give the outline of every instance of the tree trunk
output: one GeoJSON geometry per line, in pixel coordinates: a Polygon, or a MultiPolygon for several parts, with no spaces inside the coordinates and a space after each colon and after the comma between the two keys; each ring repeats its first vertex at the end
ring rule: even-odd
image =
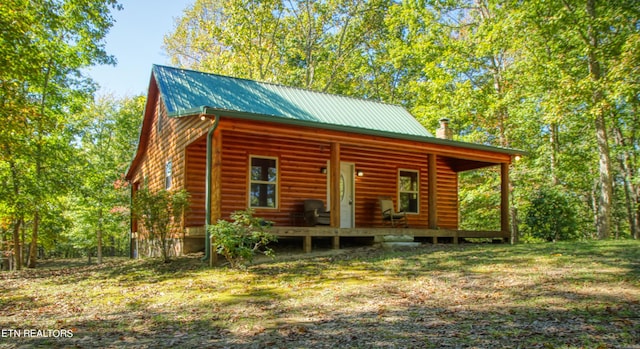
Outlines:
{"type": "Polygon", "coordinates": [[[604,239],[608,238],[610,234],[612,195],[612,185],[610,156],[609,152],[608,139],[606,132],[606,127],[604,117],[600,111],[596,117],[596,137],[598,146],[599,158],[599,191],[597,217],[596,227],[599,239],[604,239]]]}
{"type": "MultiPolygon", "coordinates": [[[[610,153],[609,149],[604,107],[601,105],[604,101],[604,95],[602,89],[599,85],[602,79],[601,67],[596,54],[598,46],[598,40],[595,28],[590,24],[588,30],[588,66],[591,79],[593,83],[592,102],[592,107],[595,111],[595,121],[596,139],[599,158],[599,190],[596,228],[599,239],[605,239],[610,236],[613,183],[612,182],[610,153]]],[[[590,21],[596,21],[597,18],[595,6],[595,0],[587,0],[586,9],[590,21]]]]}
{"type": "Polygon", "coordinates": [[[23,219],[21,230],[21,262],[24,267],[27,264],[29,255],[29,246],[27,246],[26,239],[26,232],[25,223],[23,219]]]}
{"type": "Polygon", "coordinates": [[[36,207],[34,214],[33,224],[32,237],[30,245],[29,255],[29,259],[28,268],[35,268],[37,263],[37,249],[38,233],[40,217],[39,211],[36,207]]]}
{"type": "MultiPolygon", "coordinates": [[[[162,233],[161,240],[161,255],[164,263],[168,263],[170,262],[169,253],[170,244],[167,238],[168,237],[163,234],[162,233]]],[[[169,235],[170,237],[170,234],[166,234],[169,235]]]]}
{"type": "Polygon", "coordinates": [[[557,173],[558,158],[559,150],[559,139],[558,134],[559,132],[557,123],[551,123],[549,126],[550,132],[550,136],[551,150],[550,154],[551,180],[552,185],[555,186],[559,184],[557,173]]]}
{"type": "Polygon", "coordinates": [[[638,200],[636,193],[636,187],[633,183],[634,174],[634,170],[631,164],[631,155],[628,150],[627,152],[625,139],[620,128],[618,127],[614,127],[613,134],[615,142],[621,149],[621,156],[619,159],[619,164],[623,172],[623,177],[625,196],[626,209],[627,213],[631,236],[635,238],[637,237],[639,228],[637,224],[637,220],[635,206],[638,200]]]}
{"type": "MultiPolygon", "coordinates": [[[[18,217],[14,220],[13,233],[14,253],[15,265],[15,270],[21,270],[23,265],[22,260],[22,255],[21,251],[22,245],[20,239],[20,229],[23,223],[23,212],[19,205],[15,204],[18,217]]],[[[9,161],[12,182],[13,184],[13,194],[16,201],[21,195],[19,180],[20,176],[15,162],[12,158],[12,152],[9,146],[5,145],[5,149],[9,157],[9,161]]]]}
{"type": "Polygon", "coordinates": [[[102,207],[99,207],[98,212],[98,219],[97,240],[97,254],[98,264],[102,264],[103,260],[102,255],[102,242],[103,218],[102,207]]]}
{"type": "Polygon", "coordinates": [[[102,247],[102,229],[98,229],[97,236],[98,241],[97,246],[97,262],[98,264],[102,264],[103,260],[102,247]]]}
{"type": "Polygon", "coordinates": [[[627,219],[629,224],[629,229],[631,237],[635,237],[637,233],[636,221],[635,216],[636,213],[634,209],[635,200],[632,198],[633,194],[629,189],[630,187],[630,183],[625,175],[623,178],[624,185],[625,199],[625,203],[627,215],[627,219]]]}
{"type": "Polygon", "coordinates": [[[635,224],[637,228],[637,229],[634,236],[632,237],[635,239],[639,239],[640,237],[640,190],[636,195],[636,205],[635,224]]]}
{"type": "MultiPolygon", "coordinates": [[[[635,224],[636,230],[633,236],[634,240],[640,238],[640,183],[632,186],[635,197],[635,224]]],[[[637,99],[634,99],[633,108],[633,112],[634,118],[633,125],[637,125],[640,124],[640,112],[638,108],[638,103],[637,99]]],[[[637,128],[631,128],[631,133],[630,140],[631,144],[637,144],[637,128]]],[[[631,164],[637,164],[638,162],[636,152],[631,151],[627,153],[629,156],[629,160],[631,164]]]]}
{"type": "Polygon", "coordinates": [[[511,212],[511,219],[512,239],[511,243],[514,244],[518,244],[519,242],[519,236],[518,217],[517,219],[518,211],[516,206],[515,208],[515,203],[512,203],[511,212]]]}
{"type": "Polygon", "coordinates": [[[22,224],[23,219],[19,218],[14,222],[13,233],[13,242],[14,244],[13,249],[14,257],[15,263],[14,261],[15,270],[21,270],[22,268],[21,248],[20,235],[20,227],[22,224]]]}
{"type": "MultiPolygon", "coordinates": [[[[598,190],[599,186],[598,183],[599,183],[597,179],[594,179],[591,194],[590,200],[591,200],[592,211],[594,226],[597,226],[598,218],[598,204],[599,206],[598,197],[598,190]]],[[[593,234],[591,234],[591,238],[594,238],[593,234]]]]}

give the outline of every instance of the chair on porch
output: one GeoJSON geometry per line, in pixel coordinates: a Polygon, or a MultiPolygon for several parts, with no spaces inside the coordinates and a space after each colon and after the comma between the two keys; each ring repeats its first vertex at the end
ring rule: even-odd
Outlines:
{"type": "Polygon", "coordinates": [[[381,210],[383,223],[389,223],[394,228],[400,225],[406,228],[408,225],[406,214],[405,212],[395,212],[392,198],[386,197],[379,198],[379,202],[381,210]]]}
{"type": "Polygon", "coordinates": [[[323,225],[331,225],[330,212],[325,209],[323,201],[314,199],[304,200],[304,214],[306,223],[310,226],[323,225]]]}

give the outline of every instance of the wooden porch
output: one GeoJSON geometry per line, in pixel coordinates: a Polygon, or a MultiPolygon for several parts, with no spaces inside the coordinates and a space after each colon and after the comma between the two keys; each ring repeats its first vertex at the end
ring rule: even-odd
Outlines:
{"type": "Polygon", "coordinates": [[[438,243],[438,238],[452,238],[454,244],[458,244],[461,238],[490,238],[501,239],[507,242],[510,238],[510,233],[507,231],[476,231],[462,230],[440,229],[406,228],[342,228],[320,227],[273,227],[270,232],[279,237],[303,237],[303,248],[306,253],[312,252],[312,238],[317,237],[333,237],[332,245],[334,249],[340,249],[340,237],[367,237],[398,236],[403,235],[407,236],[431,238],[434,244],[438,243]]]}
{"type": "MultiPolygon", "coordinates": [[[[334,228],[326,226],[307,227],[285,226],[275,227],[271,228],[270,233],[280,237],[299,237],[303,238],[303,251],[309,254],[312,250],[312,239],[332,237],[332,246],[335,250],[340,248],[340,237],[369,237],[396,236],[409,236],[425,238],[431,238],[434,244],[438,243],[438,238],[451,238],[454,244],[458,244],[461,238],[477,238],[500,239],[508,243],[510,236],[510,231],[479,231],[444,229],[404,228],[378,228],[374,227],[368,228],[334,228]]],[[[205,232],[204,227],[191,227],[187,229],[186,237],[205,237],[205,232]]]]}

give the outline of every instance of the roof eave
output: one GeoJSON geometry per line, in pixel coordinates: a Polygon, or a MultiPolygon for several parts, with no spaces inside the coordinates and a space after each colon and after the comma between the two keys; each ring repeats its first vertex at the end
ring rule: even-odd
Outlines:
{"type": "Polygon", "coordinates": [[[214,109],[208,106],[202,106],[198,107],[170,112],[166,114],[169,117],[179,118],[197,115],[201,115],[203,114],[207,115],[216,113],[214,109]]]}
{"type": "Polygon", "coordinates": [[[434,144],[461,147],[474,150],[479,150],[497,152],[514,156],[523,156],[527,155],[527,152],[517,149],[494,146],[460,141],[451,140],[434,137],[431,137],[427,142],[434,144]]]}
{"type": "Polygon", "coordinates": [[[139,164],[143,154],[143,148],[146,148],[145,129],[149,127],[150,117],[151,117],[150,112],[152,109],[151,105],[152,101],[150,97],[154,91],[159,94],[154,72],[152,70],[148,89],[143,112],[143,120],[140,126],[138,136],[138,142],[134,156],[129,165],[125,173],[125,179],[130,181],[133,177],[135,171],[139,164]]]}

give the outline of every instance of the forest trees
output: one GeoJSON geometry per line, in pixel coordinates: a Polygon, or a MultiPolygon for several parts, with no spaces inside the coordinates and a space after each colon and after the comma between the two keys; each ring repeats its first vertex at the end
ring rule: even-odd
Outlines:
{"type": "MultiPolygon", "coordinates": [[[[165,49],[172,59],[173,63],[184,67],[270,82],[275,82],[333,93],[353,94],[364,80],[354,74],[359,67],[366,67],[366,54],[380,40],[379,36],[384,30],[384,14],[392,2],[388,0],[346,0],[324,1],[294,0],[289,1],[271,0],[264,1],[246,0],[221,1],[217,0],[196,0],[178,21],[174,32],[165,37],[165,49]]],[[[359,73],[373,75],[373,70],[359,73]]]]}
{"type": "MultiPolygon", "coordinates": [[[[613,214],[617,207],[625,205],[620,196],[614,197],[614,184],[629,197],[638,189],[622,183],[634,183],[625,167],[614,164],[615,157],[622,159],[638,151],[640,145],[634,135],[639,124],[629,119],[630,104],[637,104],[639,96],[633,80],[638,75],[628,70],[629,63],[638,67],[640,56],[629,60],[630,47],[634,46],[639,31],[640,9],[634,1],[616,1],[610,2],[590,0],[571,1],[565,0],[549,6],[534,2],[523,4],[521,11],[526,26],[520,26],[528,33],[525,58],[543,54],[549,57],[540,60],[544,69],[531,69],[532,76],[557,82],[539,102],[557,112],[550,132],[556,133],[554,140],[576,145],[586,156],[575,160],[589,164],[583,173],[592,183],[584,183],[580,191],[587,194],[594,217],[596,231],[598,238],[607,238],[611,235],[613,214]],[[617,154],[612,151],[617,127],[627,130],[624,142],[632,146],[617,154]],[[624,70],[631,74],[627,76],[615,76],[613,72],[624,70]],[[563,135],[573,133],[573,138],[563,135]]],[[[638,204],[636,199],[636,204],[627,203],[629,230],[633,236],[637,237],[633,216],[638,204]]],[[[565,170],[564,182],[580,180],[581,178],[569,179],[565,176],[576,171],[569,161],[557,165],[565,170]]],[[[556,143],[554,151],[560,157],[573,151],[556,143]]]]}
{"type": "MultiPolygon", "coordinates": [[[[640,63],[640,9],[634,1],[568,0],[555,1],[465,0],[432,1],[336,0],[309,1],[303,0],[236,1],[196,0],[177,23],[175,31],[165,37],[166,50],[176,64],[213,72],[374,99],[404,105],[429,129],[435,129],[438,119],[444,116],[451,118],[459,140],[523,149],[530,154],[514,166],[512,199],[514,226],[526,225],[525,213],[532,204],[542,205],[535,193],[551,191],[567,198],[575,215],[576,236],[607,238],[613,233],[637,237],[640,212],[638,116],[640,63]]],[[[490,170],[476,173],[462,173],[460,179],[462,211],[472,217],[463,223],[494,225],[486,211],[472,208],[496,204],[500,200],[486,199],[499,172],[490,170]]]]}
{"type": "Polygon", "coordinates": [[[104,240],[109,240],[112,250],[126,250],[123,243],[126,238],[125,232],[129,231],[130,203],[130,191],[123,177],[136,148],[140,124],[145,100],[144,96],[119,98],[108,95],[99,98],[81,113],[82,126],[78,135],[78,145],[81,164],[81,178],[69,198],[66,216],[75,223],[63,235],[73,248],[86,251],[89,259],[95,249],[99,263],[102,263],[104,240]]]}
{"type": "MultiPolygon", "coordinates": [[[[620,59],[629,53],[625,48],[638,33],[639,7],[631,1],[604,2],[592,0],[578,1],[563,1],[550,6],[530,3],[522,7],[524,18],[530,25],[528,41],[530,41],[529,55],[535,55],[534,50],[547,53],[550,59],[545,61],[545,66],[552,68],[535,75],[549,74],[551,78],[559,82],[553,92],[555,96],[553,101],[543,101],[558,110],[563,110],[562,115],[556,115],[555,131],[560,131],[562,126],[568,125],[561,118],[573,118],[578,126],[589,130],[591,150],[597,159],[597,174],[592,185],[591,194],[597,233],[600,238],[608,237],[611,230],[611,219],[614,208],[613,186],[615,174],[613,160],[616,156],[611,152],[612,132],[624,117],[622,111],[629,108],[626,104],[638,99],[637,90],[635,96],[625,100],[619,98],[619,89],[628,90],[627,83],[623,83],[611,74],[631,62],[620,59]]],[[[631,123],[626,126],[634,129],[638,126],[631,123]]],[[[632,223],[630,230],[636,231],[632,223]]],[[[636,67],[638,62],[637,56],[635,61],[636,67]]],[[[630,82],[625,76],[621,78],[630,82]]]]}
{"type": "Polygon", "coordinates": [[[115,0],[83,0],[41,1],[7,0],[0,8],[0,78],[0,116],[4,123],[0,131],[0,177],[4,185],[0,188],[0,211],[4,241],[9,230],[17,269],[21,267],[24,251],[28,251],[28,266],[34,268],[41,244],[58,245],[64,231],[68,230],[70,222],[64,215],[68,208],[68,195],[81,184],[84,167],[82,152],[77,145],[78,138],[85,121],[82,112],[92,99],[95,88],[90,80],[83,75],[82,69],[97,64],[109,64],[115,61],[104,51],[104,38],[112,23],[111,11],[120,7],[115,0]],[[26,237],[30,248],[22,250],[26,237]],[[42,231],[46,232],[44,241],[42,231]]]}
{"type": "MultiPolygon", "coordinates": [[[[145,100],[143,96],[117,98],[110,95],[99,97],[96,102],[90,101],[77,113],[68,115],[69,119],[74,120],[73,136],[65,153],[68,157],[61,160],[53,175],[65,177],[54,185],[66,184],[47,196],[46,210],[41,217],[41,232],[38,244],[47,255],[70,257],[85,255],[91,260],[91,256],[96,254],[100,263],[105,250],[110,254],[126,254],[128,247],[130,189],[122,177],[136,148],[141,116],[145,100]]],[[[29,245],[29,232],[33,224],[33,216],[26,213],[16,228],[11,226],[9,207],[6,200],[17,198],[26,202],[25,210],[29,209],[29,198],[24,195],[5,196],[0,202],[0,216],[5,230],[11,228],[13,232],[17,231],[19,247],[29,245]]],[[[20,161],[24,163],[25,159],[9,158],[7,162],[20,161]]],[[[7,176],[11,173],[0,171],[0,175],[7,176]]],[[[18,248],[18,253],[23,253],[23,249],[18,248]]],[[[25,181],[29,178],[18,178],[25,181]]],[[[0,238],[7,238],[5,234],[0,238]]],[[[16,257],[17,262],[22,260],[16,257]]]]}
{"type": "MultiPolygon", "coordinates": [[[[640,8],[635,0],[560,0],[556,1],[472,0],[228,0],[194,0],[165,40],[165,49],[176,65],[225,74],[404,105],[431,131],[442,116],[450,117],[456,140],[523,149],[529,154],[512,166],[512,203],[513,227],[532,232],[526,213],[553,205],[557,196],[570,206],[573,219],[556,224],[574,227],[576,234],[557,234],[562,237],[640,236],[640,114],[640,8]]],[[[5,253],[9,245],[18,268],[27,254],[29,266],[35,266],[39,248],[60,252],[82,249],[102,256],[102,245],[121,246],[129,214],[127,210],[128,190],[120,179],[134,150],[143,105],[142,98],[105,98],[93,102],[95,87],[83,74],[82,68],[115,62],[104,50],[104,38],[113,21],[109,11],[121,8],[115,0],[5,0],[0,8],[0,219],[0,243],[5,253]]],[[[460,174],[461,228],[494,227],[498,176],[496,168],[460,174]]]]}

